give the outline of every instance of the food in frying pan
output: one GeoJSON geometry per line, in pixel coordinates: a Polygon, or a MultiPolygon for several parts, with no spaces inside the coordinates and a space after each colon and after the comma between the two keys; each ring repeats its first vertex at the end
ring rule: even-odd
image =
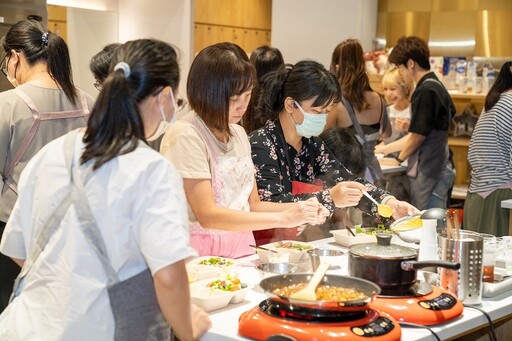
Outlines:
{"type": "MultiPolygon", "coordinates": [[[[367,298],[365,294],[353,288],[348,288],[338,287],[327,285],[319,285],[316,290],[316,296],[317,300],[322,301],[326,301],[341,302],[357,300],[363,300],[367,298]]],[[[308,283],[298,283],[273,290],[273,294],[283,297],[290,297],[294,293],[306,287],[308,283]]]]}

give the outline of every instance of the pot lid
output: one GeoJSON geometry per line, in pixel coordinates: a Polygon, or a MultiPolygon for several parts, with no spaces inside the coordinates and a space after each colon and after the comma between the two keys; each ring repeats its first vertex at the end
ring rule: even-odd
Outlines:
{"type": "Polygon", "coordinates": [[[408,247],[394,244],[390,244],[392,235],[382,234],[377,234],[377,243],[372,243],[356,244],[350,247],[349,252],[357,256],[376,258],[399,259],[408,258],[412,258],[417,257],[418,253],[415,249],[408,247]]]}

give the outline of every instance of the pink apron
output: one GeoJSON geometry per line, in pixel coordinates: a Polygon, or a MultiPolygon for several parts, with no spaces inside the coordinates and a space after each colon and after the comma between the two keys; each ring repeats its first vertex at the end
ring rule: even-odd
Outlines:
{"type": "MultiPolygon", "coordinates": [[[[250,145],[248,139],[242,137],[235,127],[231,128],[234,133],[231,138],[237,139],[240,144],[244,146],[245,152],[243,156],[233,156],[225,155],[220,149],[209,132],[196,115],[192,115],[186,118],[196,129],[205,142],[213,164],[211,171],[211,180],[215,203],[219,207],[242,211],[249,211],[249,197],[254,187],[254,167],[250,153],[250,145]]],[[[246,256],[255,253],[249,245],[255,243],[252,232],[236,232],[204,228],[197,222],[190,225],[191,245],[196,249],[200,256],[208,255],[235,258],[246,256]]]]}

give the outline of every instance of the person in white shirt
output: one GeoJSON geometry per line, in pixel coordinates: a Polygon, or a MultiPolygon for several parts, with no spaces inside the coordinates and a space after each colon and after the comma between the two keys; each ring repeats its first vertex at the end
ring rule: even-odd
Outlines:
{"type": "MultiPolygon", "coordinates": [[[[197,254],[189,244],[187,208],[181,178],[170,162],[147,145],[146,138],[157,130],[162,120],[169,121],[176,111],[175,94],[179,81],[179,68],[175,49],[166,43],[151,38],[126,42],[117,51],[85,131],[74,131],[49,143],[28,164],[19,181],[19,196],[6,227],[0,250],[21,266],[31,265],[13,299],[0,318],[0,340],[120,340],[120,336],[111,293],[110,277],[86,233],[86,227],[94,221],[104,242],[107,260],[121,282],[149,270],[153,279],[145,293],[154,291],[156,311],[162,323],[156,326],[169,334],[169,324],[180,340],[199,339],[212,324],[204,310],[191,305],[185,261],[197,254]],[[62,198],[75,189],[81,177],[92,170],[92,175],[83,184],[83,200],[73,200],[37,258],[32,259],[38,233],[60,205],[62,198]],[[89,221],[82,219],[80,206],[84,202],[89,204],[92,215],[89,221]],[[66,163],[64,149],[70,140],[73,147],[71,167],[66,163]]],[[[127,324],[139,328],[143,312],[136,306],[127,324]]],[[[144,336],[143,340],[163,339],[144,336]]]]}

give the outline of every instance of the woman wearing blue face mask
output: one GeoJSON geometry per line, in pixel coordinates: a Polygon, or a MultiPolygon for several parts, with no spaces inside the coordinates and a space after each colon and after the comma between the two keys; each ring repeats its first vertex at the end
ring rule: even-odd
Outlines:
{"type": "MultiPolygon", "coordinates": [[[[290,202],[315,197],[332,213],[335,207],[344,207],[355,206],[372,215],[377,215],[375,205],[366,198],[362,198],[362,191],[366,190],[378,201],[390,205],[393,209],[395,218],[417,212],[415,208],[407,203],[399,201],[388,193],[368,182],[355,176],[336,160],[317,136],[322,132],[327,120],[327,115],[333,106],[340,102],[340,87],[334,76],[320,64],[314,61],[302,61],[292,66],[272,72],[262,79],[262,88],[257,110],[267,121],[265,126],[251,133],[250,137],[252,156],[256,171],[256,178],[260,197],[263,201],[290,202]]],[[[282,230],[254,231],[257,243],[261,244],[273,239],[287,239],[296,237],[282,230]]],[[[310,240],[329,236],[325,226],[317,229],[310,228],[306,229],[301,239],[310,240]]]]}

